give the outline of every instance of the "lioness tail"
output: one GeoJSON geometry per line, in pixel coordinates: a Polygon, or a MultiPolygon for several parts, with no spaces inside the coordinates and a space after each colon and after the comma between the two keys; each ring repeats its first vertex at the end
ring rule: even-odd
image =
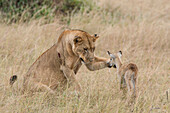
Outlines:
{"type": "Polygon", "coordinates": [[[17,75],[14,75],[10,77],[10,83],[8,83],[12,86],[17,79],[17,75]]]}

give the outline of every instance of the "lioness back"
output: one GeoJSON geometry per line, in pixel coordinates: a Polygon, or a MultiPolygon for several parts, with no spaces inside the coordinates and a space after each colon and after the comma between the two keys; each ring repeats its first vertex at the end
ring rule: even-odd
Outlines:
{"type": "Polygon", "coordinates": [[[66,82],[66,78],[63,75],[62,71],[60,71],[60,60],[56,51],[57,46],[55,45],[53,46],[42,54],[32,65],[29,69],[27,73],[24,76],[24,86],[27,86],[28,82],[30,82],[30,81],[39,83],[40,82],[48,86],[52,89],[53,89],[57,88],[58,84],[61,84],[66,82]]]}

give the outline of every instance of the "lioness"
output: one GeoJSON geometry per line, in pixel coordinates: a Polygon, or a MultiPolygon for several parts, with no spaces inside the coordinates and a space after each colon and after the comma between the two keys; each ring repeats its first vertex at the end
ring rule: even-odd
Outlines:
{"type": "MultiPolygon", "coordinates": [[[[100,37],[96,35],[98,34],[93,35],[93,36],[84,31],[80,30],[64,30],[66,31],[62,32],[58,39],[57,43],[55,44],[49,49],[42,54],[30,67],[28,71],[24,76],[23,90],[28,89],[28,86],[31,86],[31,89],[42,89],[47,90],[53,93],[55,93],[53,91],[59,86],[64,86],[68,83],[73,83],[75,84],[75,88],[77,91],[81,91],[81,88],[78,81],[76,80],[75,76],[82,64],[83,62],[87,68],[91,71],[98,70],[107,67],[112,67],[112,64],[110,63],[110,59],[105,58],[101,58],[94,55],[95,47],[95,41],[100,37]]],[[[12,76],[10,80],[10,84],[12,85],[17,78],[16,74],[12,76]]]]}

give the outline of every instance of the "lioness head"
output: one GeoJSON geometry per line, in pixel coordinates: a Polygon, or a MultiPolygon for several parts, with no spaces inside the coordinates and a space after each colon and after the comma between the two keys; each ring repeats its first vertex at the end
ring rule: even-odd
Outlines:
{"type": "Polygon", "coordinates": [[[74,41],[73,51],[78,57],[79,55],[79,57],[82,61],[82,62],[86,63],[93,62],[94,58],[95,45],[95,41],[100,37],[96,34],[94,35],[89,35],[89,34],[85,32],[80,32],[82,33],[77,33],[74,38],[73,43],[74,41]]]}

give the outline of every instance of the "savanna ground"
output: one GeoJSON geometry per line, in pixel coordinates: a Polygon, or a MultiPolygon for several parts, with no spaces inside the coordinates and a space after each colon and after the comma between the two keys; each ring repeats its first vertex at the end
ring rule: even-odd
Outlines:
{"type": "Polygon", "coordinates": [[[95,6],[103,9],[95,8],[87,13],[86,11],[73,14],[67,15],[63,18],[68,22],[63,22],[59,16],[52,22],[45,24],[43,23],[44,19],[42,18],[30,21],[26,23],[20,22],[16,24],[14,23],[10,24],[0,23],[0,112],[23,112],[21,113],[30,112],[41,112],[39,113],[48,112],[69,112],[88,113],[86,112],[95,113],[126,113],[132,111],[136,113],[170,113],[170,35],[170,0],[101,0],[97,1],[94,0],[95,6]],[[120,91],[118,87],[118,81],[116,75],[116,71],[114,68],[101,70],[92,72],[87,70],[83,65],[76,76],[82,87],[82,93],[79,99],[75,96],[68,96],[69,89],[62,94],[58,95],[50,95],[45,92],[38,92],[31,96],[24,97],[20,92],[19,89],[22,83],[22,75],[27,71],[29,67],[36,59],[43,52],[52,46],[57,40],[60,34],[65,28],[82,29],[92,34],[97,33],[100,37],[96,44],[96,49],[95,54],[98,56],[108,57],[106,51],[116,52],[122,50],[123,53],[122,62],[132,62],[136,63],[139,69],[137,88],[138,88],[138,94],[136,102],[133,106],[129,106],[127,100],[120,91]],[[18,81],[15,83],[13,88],[10,88],[8,84],[10,76],[14,74],[18,75],[18,81]],[[169,99],[168,101],[166,92],[168,92],[169,99]]]}

